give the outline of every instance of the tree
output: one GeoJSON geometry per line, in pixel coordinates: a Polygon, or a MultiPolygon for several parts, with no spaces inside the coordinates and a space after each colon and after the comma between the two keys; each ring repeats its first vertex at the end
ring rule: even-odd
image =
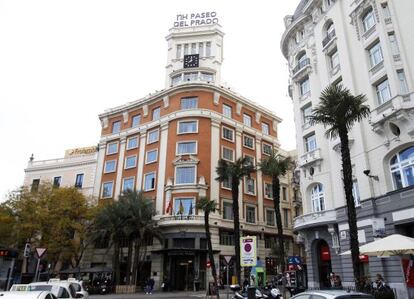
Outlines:
{"type": "Polygon", "coordinates": [[[277,242],[279,254],[280,258],[279,259],[280,266],[282,271],[286,270],[285,269],[285,262],[284,255],[285,257],[284,244],[283,229],[280,208],[280,177],[286,175],[286,172],[291,168],[293,164],[290,157],[284,157],[279,154],[274,150],[273,150],[270,156],[268,156],[259,163],[259,167],[263,174],[272,177],[272,194],[276,219],[277,228],[278,232],[277,237],[277,242]]]}
{"type": "Polygon", "coordinates": [[[361,94],[356,96],[352,95],[349,89],[345,88],[341,85],[336,85],[332,84],[322,91],[319,105],[314,109],[309,119],[311,125],[318,124],[323,124],[326,129],[327,126],[326,136],[332,138],[339,136],[340,140],[342,165],[343,182],[346,201],[352,258],[353,270],[357,288],[361,289],[361,273],[359,255],[359,248],[357,224],[355,204],[352,192],[353,185],[352,174],[352,166],[350,154],[348,133],[356,122],[360,122],[370,114],[369,106],[363,104],[366,100],[366,96],[361,94]]]}
{"type": "Polygon", "coordinates": [[[209,221],[210,213],[214,213],[216,210],[216,202],[212,200],[210,201],[208,197],[201,197],[197,203],[196,208],[204,211],[204,224],[206,233],[208,248],[208,253],[211,266],[212,275],[214,279],[214,284],[217,297],[218,299],[219,297],[218,282],[217,275],[214,258],[211,237],[209,221]]]}
{"type": "Polygon", "coordinates": [[[240,250],[240,230],[239,207],[239,190],[240,180],[249,175],[256,170],[254,167],[246,157],[238,158],[235,162],[230,162],[220,159],[216,168],[216,172],[218,176],[216,179],[220,182],[230,181],[231,185],[231,189],[233,206],[234,225],[235,245],[236,271],[237,279],[238,283],[242,282],[241,281],[240,250]]]}

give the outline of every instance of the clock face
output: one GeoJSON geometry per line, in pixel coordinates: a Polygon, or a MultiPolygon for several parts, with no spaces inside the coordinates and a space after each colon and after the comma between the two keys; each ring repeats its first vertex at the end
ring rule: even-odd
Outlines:
{"type": "Polygon", "coordinates": [[[183,67],[186,68],[191,68],[198,67],[199,65],[199,54],[192,54],[190,55],[184,55],[183,63],[183,67]]]}

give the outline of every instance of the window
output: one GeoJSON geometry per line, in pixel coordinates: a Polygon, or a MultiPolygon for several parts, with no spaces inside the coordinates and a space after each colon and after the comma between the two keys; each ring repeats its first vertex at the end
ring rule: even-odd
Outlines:
{"type": "Polygon", "coordinates": [[[306,54],[307,53],[303,52],[297,56],[297,60],[299,68],[302,68],[303,67],[305,62],[307,58],[306,54]]]}
{"type": "Polygon", "coordinates": [[[318,212],[323,211],[325,210],[324,197],[324,193],[322,184],[317,184],[312,188],[311,193],[311,199],[313,210],[313,212],[318,212]]]}
{"type": "Polygon", "coordinates": [[[231,191],[232,187],[231,178],[227,178],[229,179],[223,181],[222,184],[222,188],[226,189],[230,189],[231,191]]]}
{"type": "Polygon", "coordinates": [[[195,206],[194,203],[194,199],[192,198],[175,198],[174,201],[174,214],[177,215],[186,215],[186,216],[190,215],[194,215],[195,206]]]}
{"type": "Polygon", "coordinates": [[[200,80],[208,82],[213,82],[213,74],[204,72],[201,72],[200,75],[200,80]]]}
{"type": "Polygon", "coordinates": [[[181,109],[193,109],[197,108],[198,104],[198,98],[196,97],[190,97],[188,98],[182,98],[181,101],[181,109]]]}
{"type": "Polygon", "coordinates": [[[389,7],[387,2],[385,2],[381,4],[382,8],[382,9],[384,16],[385,19],[390,18],[391,18],[391,15],[389,7]]]}
{"type": "Polygon", "coordinates": [[[156,107],[158,108],[154,108],[152,111],[152,119],[153,121],[156,120],[160,119],[160,107],[156,107]]]}
{"type": "Polygon", "coordinates": [[[182,52],[182,45],[177,45],[176,50],[176,59],[180,59],[182,55],[181,56],[182,52]]]}
{"type": "Polygon", "coordinates": [[[331,22],[326,29],[326,33],[327,37],[333,37],[333,36],[335,33],[335,28],[333,23],[331,22]]]}
{"type": "Polygon", "coordinates": [[[270,183],[266,183],[265,181],[264,185],[265,193],[265,198],[272,199],[273,199],[273,197],[272,184],[270,183]]]}
{"type": "Polygon", "coordinates": [[[271,210],[267,209],[266,212],[266,224],[270,226],[275,226],[275,214],[273,210],[271,210]]]}
{"type": "Polygon", "coordinates": [[[251,136],[244,135],[243,138],[243,145],[248,148],[253,149],[254,149],[254,138],[250,137],[251,136]]]}
{"type": "Polygon", "coordinates": [[[102,198],[111,198],[113,195],[113,182],[104,182],[102,188],[102,198]]]}
{"type": "Polygon", "coordinates": [[[223,219],[233,220],[234,219],[233,212],[233,206],[231,202],[229,202],[223,201],[223,219]]]}
{"type": "Polygon", "coordinates": [[[158,141],[159,139],[159,131],[157,128],[156,130],[150,131],[148,134],[147,144],[150,144],[158,141]]]}
{"type": "Polygon", "coordinates": [[[188,45],[189,44],[184,44],[184,55],[188,55],[189,53],[188,48],[189,50],[188,45]]]}
{"type": "Polygon", "coordinates": [[[75,184],[75,188],[82,188],[84,175],[82,172],[82,174],[78,174],[76,175],[75,184]]]}
{"type": "Polygon", "coordinates": [[[255,180],[252,178],[245,177],[245,193],[252,195],[255,195],[255,180]]]}
{"type": "Polygon", "coordinates": [[[235,245],[235,241],[234,234],[233,232],[221,231],[219,232],[220,236],[220,245],[230,246],[234,246],[235,245]]]}
{"type": "Polygon", "coordinates": [[[252,123],[252,121],[251,116],[247,114],[243,114],[243,121],[244,125],[251,127],[252,123]]]}
{"type": "Polygon", "coordinates": [[[247,206],[246,209],[246,222],[249,223],[255,223],[255,217],[256,212],[255,207],[249,206],[247,206]]]}
{"type": "Polygon", "coordinates": [[[124,168],[127,169],[133,168],[136,167],[137,160],[137,156],[135,155],[131,156],[127,156],[125,160],[125,164],[124,168]]]}
{"type": "Polygon", "coordinates": [[[299,83],[300,87],[300,92],[301,96],[303,96],[307,95],[310,91],[310,89],[309,78],[307,78],[305,79],[299,83]]]}
{"type": "Polygon", "coordinates": [[[195,184],[196,180],[196,167],[194,166],[178,166],[176,167],[175,176],[175,184],[195,184]]]}
{"type": "Polygon", "coordinates": [[[127,139],[127,148],[126,148],[127,150],[134,149],[138,147],[138,137],[131,137],[127,139]]]}
{"type": "Polygon", "coordinates": [[[134,190],[134,177],[130,177],[128,178],[124,178],[123,181],[123,186],[122,190],[123,192],[132,191],[134,190]]]}
{"type": "Polygon", "coordinates": [[[31,187],[31,192],[37,192],[38,190],[39,185],[40,183],[40,179],[33,179],[31,187]]]}
{"type": "Polygon", "coordinates": [[[397,70],[397,74],[399,82],[400,90],[401,93],[407,93],[408,91],[408,87],[407,82],[404,71],[403,69],[399,69],[401,70],[397,70]]]}
{"type": "Polygon", "coordinates": [[[388,32],[388,36],[390,44],[392,55],[399,55],[400,52],[399,49],[398,43],[394,32],[390,32],[389,34],[388,32]]]}
{"type": "Polygon", "coordinates": [[[224,104],[223,105],[223,115],[229,118],[232,118],[232,107],[228,105],[224,104]]]}
{"type": "Polygon", "coordinates": [[[234,151],[232,149],[224,147],[222,147],[222,158],[225,160],[232,162],[234,161],[234,151]]]}
{"type": "Polygon", "coordinates": [[[179,121],[178,124],[178,134],[197,133],[198,129],[198,122],[196,121],[179,121]]]}
{"type": "Polygon", "coordinates": [[[152,163],[157,161],[158,150],[156,148],[155,150],[147,151],[146,154],[146,164],[152,163]]]}
{"type": "Polygon", "coordinates": [[[392,157],[390,161],[390,169],[392,176],[395,190],[414,185],[414,146],[408,148],[401,151],[392,157]]]}
{"type": "Polygon", "coordinates": [[[311,152],[317,149],[316,138],[315,134],[313,134],[305,138],[306,152],[311,152]]]}
{"type": "Polygon", "coordinates": [[[266,123],[262,123],[262,133],[268,135],[270,134],[269,125],[266,123]]]}
{"type": "Polygon", "coordinates": [[[352,190],[352,194],[354,199],[355,206],[358,207],[361,205],[360,199],[360,195],[358,183],[355,179],[353,182],[352,190]]]}
{"type": "Polygon", "coordinates": [[[389,84],[388,79],[386,79],[377,85],[376,86],[376,91],[378,102],[379,106],[380,105],[386,102],[391,99],[391,93],[389,84]]]}
{"type": "Polygon", "coordinates": [[[371,8],[363,17],[362,19],[363,27],[365,32],[372,28],[375,24],[375,21],[373,11],[371,8]]]}
{"type": "Polygon", "coordinates": [[[192,81],[196,81],[198,77],[198,72],[190,72],[188,73],[184,73],[184,82],[192,81]]]}
{"type": "Polygon", "coordinates": [[[176,86],[178,84],[182,81],[182,74],[178,74],[180,75],[173,76],[171,79],[171,84],[172,86],[176,86]]]}
{"type": "Polygon", "coordinates": [[[234,142],[234,130],[231,129],[226,127],[222,127],[222,138],[232,142],[234,142]]]}
{"type": "Polygon", "coordinates": [[[108,143],[107,146],[107,155],[109,155],[114,154],[118,152],[118,142],[114,142],[112,143],[108,143]]]}
{"type": "Polygon", "coordinates": [[[283,211],[284,226],[287,227],[291,226],[290,225],[289,216],[289,210],[284,208],[283,211]]]}
{"type": "Polygon", "coordinates": [[[58,177],[54,177],[53,182],[53,187],[56,188],[60,187],[62,178],[61,176],[56,176],[58,177]]]}
{"type": "Polygon", "coordinates": [[[244,155],[244,157],[246,161],[246,165],[249,165],[254,167],[255,165],[255,158],[252,156],[248,155],[244,155]]]}
{"type": "Polygon", "coordinates": [[[197,44],[196,43],[192,43],[191,46],[191,54],[196,54],[197,48],[197,44]]]}
{"type": "Polygon", "coordinates": [[[334,68],[339,67],[339,54],[337,50],[335,50],[329,57],[331,68],[332,69],[336,69],[334,68]]]}
{"type": "Polygon", "coordinates": [[[207,57],[211,56],[211,42],[206,42],[206,55],[207,57]]]}
{"type": "Polygon", "coordinates": [[[115,172],[116,164],[116,160],[110,160],[105,162],[104,173],[108,173],[115,172]]]}
{"type": "Polygon", "coordinates": [[[188,141],[184,142],[178,142],[177,145],[177,155],[198,154],[197,153],[197,142],[195,141],[188,141]]]}
{"type": "Polygon", "coordinates": [[[313,106],[309,105],[302,108],[302,116],[303,124],[308,124],[309,122],[309,118],[312,114],[312,107],[313,106]]]}
{"type": "Polygon", "coordinates": [[[117,122],[113,122],[112,125],[112,133],[119,133],[121,130],[121,121],[115,121],[117,122]]]}
{"type": "Polygon", "coordinates": [[[145,174],[144,179],[144,191],[150,191],[155,189],[155,172],[153,172],[145,174]]]}
{"type": "Polygon", "coordinates": [[[139,113],[138,115],[134,115],[132,118],[132,126],[133,128],[139,126],[141,122],[141,116],[139,113]]]}
{"type": "Polygon", "coordinates": [[[371,67],[373,67],[382,62],[383,61],[383,57],[380,43],[378,41],[376,44],[371,47],[368,51],[369,51],[369,55],[370,59],[371,67]]]}
{"type": "Polygon", "coordinates": [[[287,201],[287,188],[286,187],[282,187],[282,200],[287,201]]]}
{"type": "Polygon", "coordinates": [[[262,150],[263,154],[267,155],[271,155],[273,151],[272,146],[266,143],[263,143],[262,146],[262,150]]]}
{"type": "Polygon", "coordinates": [[[204,55],[204,45],[201,41],[201,43],[199,43],[199,51],[198,53],[200,57],[203,57],[204,55]]]}

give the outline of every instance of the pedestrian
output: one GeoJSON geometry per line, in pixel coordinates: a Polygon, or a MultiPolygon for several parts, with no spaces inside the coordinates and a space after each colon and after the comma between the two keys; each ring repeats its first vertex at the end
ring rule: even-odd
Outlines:
{"type": "Polygon", "coordinates": [[[376,274],[375,285],[374,283],[374,288],[378,289],[382,289],[385,288],[386,285],[384,280],[381,274],[376,274]]]}
{"type": "Polygon", "coordinates": [[[335,275],[334,280],[334,287],[337,288],[341,288],[342,286],[342,284],[341,279],[339,275],[335,275]]]}
{"type": "Polygon", "coordinates": [[[330,285],[332,288],[335,287],[335,273],[333,272],[331,272],[328,277],[330,284],[330,285]]]}
{"type": "Polygon", "coordinates": [[[149,294],[152,294],[154,287],[155,282],[153,278],[151,276],[148,282],[149,288],[149,294]]]}

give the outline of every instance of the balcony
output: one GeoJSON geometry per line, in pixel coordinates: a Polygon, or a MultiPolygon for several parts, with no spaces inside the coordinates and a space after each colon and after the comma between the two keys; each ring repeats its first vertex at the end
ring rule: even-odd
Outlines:
{"type": "Polygon", "coordinates": [[[161,216],[161,217],[158,221],[158,225],[161,226],[165,226],[186,225],[204,225],[204,216],[200,215],[169,215],[167,216],[161,216]]]}
{"type": "Polygon", "coordinates": [[[292,73],[292,79],[298,78],[297,77],[301,74],[303,74],[309,67],[310,69],[310,58],[307,58],[301,61],[293,68],[292,73]]]}
{"type": "Polygon", "coordinates": [[[376,30],[376,25],[373,25],[373,26],[363,33],[362,35],[366,41],[376,30]]]}
{"type": "Polygon", "coordinates": [[[319,148],[312,151],[306,153],[300,157],[298,165],[300,166],[298,167],[303,167],[313,163],[315,163],[321,160],[322,160],[320,150],[319,148]]]}
{"type": "Polygon", "coordinates": [[[371,77],[375,76],[378,72],[384,68],[384,62],[382,59],[382,61],[373,66],[369,71],[371,77]]]}
{"type": "Polygon", "coordinates": [[[323,48],[324,48],[333,40],[336,35],[335,30],[332,30],[331,32],[327,34],[325,38],[323,39],[322,44],[323,48]]]}
{"type": "Polygon", "coordinates": [[[385,125],[389,120],[393,120],[396,124],[403,122],[411,125],[408,128],[408,134],[414,137],[414,118],[411,113],[414,109],[414,93],[407,93],[409,94],[399,95],[395,96],[388,101],[380,105],[371,111],[369,123],[372,125],[373,131],[379,134],[383,134],[385,125]]]}
{"type": "Polygon", "coordinates": [[[325,211],[315,212],[303,215],[295,218],[294,221],[294,230],[300,230],[309,227],[313,227],[332,223],[336,223],[337,219],[335,210],[327,210],[325,211]]]}

